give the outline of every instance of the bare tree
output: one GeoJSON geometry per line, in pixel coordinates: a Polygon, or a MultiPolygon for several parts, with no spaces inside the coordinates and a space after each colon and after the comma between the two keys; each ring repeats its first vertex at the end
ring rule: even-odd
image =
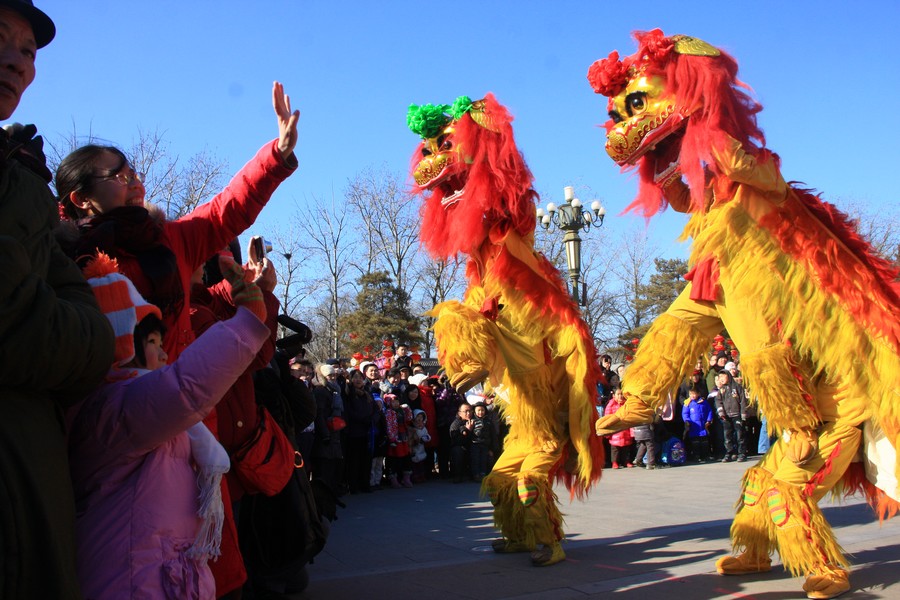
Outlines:
{"type": "MultiPolygon", "coordinates": [[[[465,275],[465,258],[446,260],[428,260],[424,252],[420,251],[420,255],[425,255],[426,260],[422,264],[416,276],[419,283],[416,287],[422,292],[417,303],[421,313],[428,311],[434,306],[455,297],[461,298],[466,286],[465,275]]],[[[430,357],[435,345],[434,335],[432,329],[435,319],[431,317],[426,317],[427,326],[423,336],[424,341],[423,356],[430,357]]]]}
{"type": "Polygon", "coordinates": [[[871,244],[875,251],[898,267],[900,267],[900,211],[895,207],[891,210],[882,210],[874,211],[862,202],[857,200],[840,201],[840,208],[845,212],[856,222],[858,232],[871,244]]]}
{"type": "Polygon", "coordinates": [[[323,328],[318,331],[326,331],[332,352],[332,356],[337,356],[340,349],[340,332],[338,326],[338,318],[341,313],[342,304],[341,299],[348,281],[348,273],[346,268],[356,248],[349,236],[349,213],[338,208],[332,198],[331,206],[326,206],[321,202],[314,199],[312,208],[302,212],[297,220],[304,235],[304,242],[297,242],[301,250],[306,253],[310,260],[321,274],[314,279],[322,284],[325,292],[325,302],[319,305],[321,315],[324,319],[323,328]]]}
{"type": "Polygon", "coordinates": [[[633,331],[649,324],[652,315],[649,307],[641,301],[642,286],[646,283],[655,260],[658,256],[658,250],[649,241],[647,231],[642,225],[638,225],[630,231],[621,232],[621,241],[615,246],[620,250],[617,254],[618,260],[613,269],[613,273],[618,281],[621,300],[612,307],[613,318],[621,335],[633,331]]]}
{"type": "Polygon", "coordinates": [[[388,172],[369,169],[359,174],[349,182],[346,194],[349,206],[356,215],[360,238],[365,245],[364,260],[354,265],[361,276],[376,270],[386,270],[398,287],[411,294],[410,284],[407,280],[409,262],[418,250],[419,221],[418,216],[419,199],[405,190],[401,178],[388,172]]]}
{"type": "MultiPolygon", "coordinates": [[[[123,150],[130,159],[135,170],[145,173],[146,201],[160,207],[168,217],[174,219],[190,213],[196,207],[209,199],[224,186],[226,163],[205,150],[184,159],[172,150],[170,144],[159,130],[148,132],[139,129],[131,145],[123,150]]],[[[48,165],[54,173],[63,158],[76,149],[87,144],[114,145],[97,137],[90,129],[86,135],[79,135],[74,125],[71,132],[47,144],[48,165]]]]}

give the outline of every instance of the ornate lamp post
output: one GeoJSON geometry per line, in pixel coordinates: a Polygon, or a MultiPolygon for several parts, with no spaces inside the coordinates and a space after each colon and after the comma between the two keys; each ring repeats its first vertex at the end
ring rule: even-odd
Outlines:
{"type": "Polygon", "coordinates": [[[604,208],[599,201],[592,202],[590,211],[584,210],[581,201],[574,196],[574,188],[567,185],[564,189],[565,204],[558,206],[553,203],[548,203],[546,210],[538,207],[537,214],[541,227],[548,231],[553,226],[564,232],[564,240],[572,296],[578,305],[583,305],[585,301],[584,295],[580,294],[581,260],[581,239],[579,235],[580,230],[587,232],[592,226],[597,227],[602,226],[606,212],[604,208]]]}

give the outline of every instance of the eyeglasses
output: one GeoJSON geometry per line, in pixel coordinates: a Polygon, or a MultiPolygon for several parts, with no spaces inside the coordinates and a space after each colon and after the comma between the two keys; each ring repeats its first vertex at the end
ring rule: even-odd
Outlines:
{"type": "Polygon", "coordinates": [[[145,173],[134,171],[133,168],[127,167],[120,170],[116,174],[105,176],[93,176],[100,180],[114,180],[121,185],[126,186],[136,181],[143,183],[145,180],[145,173]]]}

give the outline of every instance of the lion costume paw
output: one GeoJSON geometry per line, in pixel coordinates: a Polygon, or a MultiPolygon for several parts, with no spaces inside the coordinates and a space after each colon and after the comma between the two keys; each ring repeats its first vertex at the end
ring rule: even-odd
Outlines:
{"type": "Polygon", "coordinates": [[[838,568],[822,567],[809,575],[803,587],[804,591],[807,593],[807,597],[811,599],[827,599],[834,598],[849,590],[850,586],[848,572],[838,568]]]}

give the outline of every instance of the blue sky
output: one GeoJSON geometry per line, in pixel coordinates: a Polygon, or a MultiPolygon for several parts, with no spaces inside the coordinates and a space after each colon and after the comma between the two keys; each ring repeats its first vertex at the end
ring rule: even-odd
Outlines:
{"type": "MultiPolygon", "coordinates": [[[[781,155],[786,178],[805,182],[833,201],[852,200],[869,206],[873,213],[897,210],[900,75],[894,43],[900,8],[896,0],[852,3],[831,1],[671,2],[614,3],[594,1],[362,2],[293,0],[108,2],[96,0],[36,0],[57,24],[58,36],[37,58],[38,75],[14,116],[17,121],[34,122],[49,139],[78,130],[127,147],[139,129],[164,131],[173,151],[186,157],[207,149],[236,170],[276,131],[270,101],[271,81],[280,79],[300,112],[299,171],[279,189],[254,230],[263,232],[309,202],[339,200],[349,178],[371,166],[404,175],[417,138],[405,128],[405,113],[409,103],[448,103],[463,94],[476,98],[490,90],[513,111],[518,143],[535,175],[542,202],[561,202],[563,186],[573,185],[582,200],[602,199],[611,214],[619,213],[636,191],[635,181],[619,171],[602,150],[605,99],[592,93],[585,76],[590,63],[617,48],[622,55],[634,52],[631,31],[661,27],[666,34],[690,34],[732,52],[741,66],[741,74],[765,107],[759,118],[771,147],[781,155]]],[[[674,245],[686,217],[668,212],[652,225],[652,239],[664,254],[685,255],[685,247],[674,245]]],[[[609,218],[604,229],[633,228],[639,217],[609,218]]]]}

